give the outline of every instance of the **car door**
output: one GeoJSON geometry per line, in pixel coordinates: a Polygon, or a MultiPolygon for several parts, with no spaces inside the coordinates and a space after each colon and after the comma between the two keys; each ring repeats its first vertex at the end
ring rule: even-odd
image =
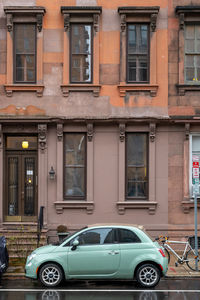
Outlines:
{"type": "Polygon", "coordinates": [[[115,242],[115,229],[111,228],[98,228],[94,229],[89,229],[82,233],[74,239],[79,240],[79,245],[74,250],[72,246],[73,240],[71,241],[71,245],[68,250],[68,272],[69,276],[79,278],[91,278],[98,277],[100,278],[105,276],[107,277],[112,276],[113,278],[115,274],[118,271],[120,263],[120,255],[119,244],[115,242]]]}

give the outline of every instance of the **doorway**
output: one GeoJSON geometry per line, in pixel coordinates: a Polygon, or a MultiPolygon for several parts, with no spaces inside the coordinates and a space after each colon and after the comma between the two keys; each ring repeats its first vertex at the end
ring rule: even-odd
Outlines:
{"type": "Polygon", "coordinates": [[[19,221],[30,221],[32,222],[37,220],[37,137],[26,137],[18,136],[12,137],[8,136],[6,139],[6,146],[4,166],[4,182],[5,196],[4,209],[5,221],[19,221]]]}

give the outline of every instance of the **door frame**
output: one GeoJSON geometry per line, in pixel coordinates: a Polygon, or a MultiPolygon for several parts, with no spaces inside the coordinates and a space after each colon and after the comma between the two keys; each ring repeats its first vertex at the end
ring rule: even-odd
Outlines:
{"type": "MultiPolygon", "coordinates": [[[[36,222],[38,213],[38,184],[37,180],[38,176],[38,149],[30,150],[14,150],[16,149],[8,150],[5,146],[4,151],[3,170],[4,168],[3,177],[3,192],[5,196],[3,203],[3,211],[4,215],[3,218],[5,222],[36,222]],[[18,173],[20,176],[19,180],[18,201],[19,208],[18,215],[14,216],[9,216],[8,211],[8,160],[9,156],[14,156],[18,157],[19,161],[19,168],[18,173]],[[34,157],[35,161],[34,184],[34,216],[25,216],[24,214],[25,196],[21,193],[25,192],[25,179],[27,175],[25,172],[25,157],[34,157]]],[[[25,138],[32,137],[32,135],[28,135],[30,136],[25,136],[25,138]]],[[[18,135],[21,136],[23,135],[18,135]]]]}

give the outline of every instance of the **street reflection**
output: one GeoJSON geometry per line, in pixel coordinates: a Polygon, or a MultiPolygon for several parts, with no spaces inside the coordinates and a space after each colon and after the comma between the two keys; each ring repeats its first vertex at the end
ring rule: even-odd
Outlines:
{"type": "Polygon", "coordinates": [[[147,300],[168,300],[166,299],[175,300],[199,300],[199,293],[191,292],[193,293],[186,293],[179,291],[175,292],[149,291],[138,291],[122,292],[118,292],[114,291],[114,292],[108,290],[107,292],[103,291],[88,291],[86,290],[81,292],[79,291],[75,292],[69,291],[50,290],[40,291],[26,291],[22,292],[6,291],[5,292],[0,290],[0,300],[60,300],[113,300],[147,300]]]}

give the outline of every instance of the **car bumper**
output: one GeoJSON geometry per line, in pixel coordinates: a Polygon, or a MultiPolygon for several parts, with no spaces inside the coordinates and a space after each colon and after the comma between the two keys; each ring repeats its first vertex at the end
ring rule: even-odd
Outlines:
{"type": "Polygon", "coordinates": [[[37,279],[37,267],[30,263],[28,263],[27,265],[26,263],[25,270],[25,276],[29,278],[36,279],[37,279]]]}

